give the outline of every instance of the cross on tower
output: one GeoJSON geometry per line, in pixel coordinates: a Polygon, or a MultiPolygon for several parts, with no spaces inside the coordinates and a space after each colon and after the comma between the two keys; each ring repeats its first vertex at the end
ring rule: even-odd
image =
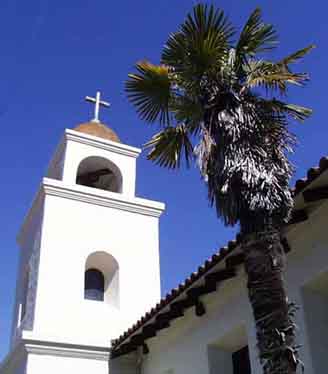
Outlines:
{"type": "Polygon", "coordinates": [[[101,95],[100,91],[97,91],[96,96],[96,98],[90,97],[91,96],[86,96],[85,99],[86,101],[91,102],[95,104],[94,114],[94,118],[92,121],[96,122],[100,122],[99,119],[99,114],[100,106],[106,107],[110,107],[110,103],[101,100],[101,95]]]}

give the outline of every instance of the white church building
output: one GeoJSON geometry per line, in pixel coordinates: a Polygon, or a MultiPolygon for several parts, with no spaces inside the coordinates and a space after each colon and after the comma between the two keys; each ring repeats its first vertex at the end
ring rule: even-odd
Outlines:
{"type": "MultiPolygon", "coordinates": [[[[95,120],[80,125],[72,130],[66,129],[18,235],[18,242],[21,249],[12,327],[10,351],[0,366],[0,374],[262,374],[258,357],[252,315],[247,295],[246,281],[238,238],[219,250],[187,279],[161,299],[160,288],[159,219],[165,208],[164,204],[135,196],[136,162],[140,149],[123,144],[113,131],[98,121],[99,104],[104,104],[97,95],[95,120]]],[[[327,372],[328,332],[328,232],[327,228],[328,204],[328,158],[322,158],[318,167],[309,170],[305,179],[297,181],[294,191],[295,205],[293,216],[284,233],[284,244],[288,261],[286,277],[289,295],[300,307],[297,317],[298,340],[301,345],[301,358],[305,365],[307,374],[322,374],[327,372]]]]}

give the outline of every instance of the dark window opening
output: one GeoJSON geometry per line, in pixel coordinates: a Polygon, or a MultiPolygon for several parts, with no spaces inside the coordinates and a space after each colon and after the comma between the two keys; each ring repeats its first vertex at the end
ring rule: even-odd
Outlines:
{"type": "Polygon", "coordinates": [[[84,173],[77,176],[76,184],[83,185],[89,187],[97,188],[110,191],[114,189],[113,184],[114,179],[115,181],[115,176],[112,171],[106,168],[105,168],[93,171],[84,173]]]}
{"type": "Polygon", "coordinates": [[[250,363],[248,346],[246,346],[232,354],[233,370],[233,374],[251,374],[251,368],[250,363]]]}
{"type": "Polygon", "coordinates": [[[89,300],[104,301],[104,277],[103,273],[96,269],[90,269],[85,272],[85,287],[84,298],[89,300]]]}
{"type": "Polygon", "coordinates": [[[76,178],[76,184],[108,191],[119,193],[121,192],[122,182],[122,177],[120,171],[115,164],[108,160],[101,157],[91,156],[81,161],[78,168],[76,178]]]}

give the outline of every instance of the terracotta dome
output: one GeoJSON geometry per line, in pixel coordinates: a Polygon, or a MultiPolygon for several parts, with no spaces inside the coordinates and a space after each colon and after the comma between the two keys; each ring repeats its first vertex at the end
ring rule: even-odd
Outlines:
{"type": "Polygon", "coordinates": [[[89,121],[91,122],[83,123],[79,125],[72,130],[82,132],[84,133],[102,138],[108,140],[116,142],[120,142],[120,140],[116,133],[111,129],[105,125],[99,122],[93,121],[89,121]]]}

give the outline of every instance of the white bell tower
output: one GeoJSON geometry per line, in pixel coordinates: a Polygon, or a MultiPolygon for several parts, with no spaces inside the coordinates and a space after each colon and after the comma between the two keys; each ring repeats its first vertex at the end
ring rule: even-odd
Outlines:
{"type": "Polygon", "coordinates": [[[110,343],[111,339],[116,338],[160,299],[159,238],[159,218],[164,209],[164,204],[135,197],[136,160],[141,150],[121,143],[116,134],[96,118],[92,122],[83,124],[72,130],[66,130],[50,164],[47,176],[42,181],[31,208],[25,219],[18,237],[21,251],[12,334],[11,351],[0,369],[0,374],[49,374],[54,373],[71,374],[74,369],[77,373],[107,374],[110,343]]]}

